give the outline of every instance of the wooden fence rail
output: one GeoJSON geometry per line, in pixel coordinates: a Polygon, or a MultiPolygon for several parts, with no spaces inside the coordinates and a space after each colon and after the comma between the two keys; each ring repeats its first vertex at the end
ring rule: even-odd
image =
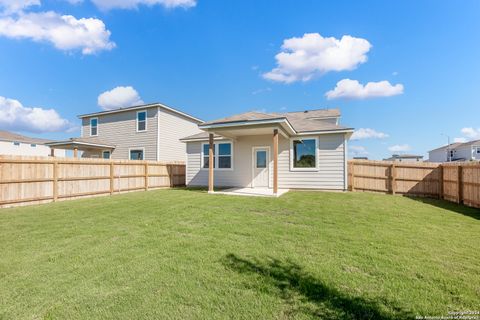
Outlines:
{"type": "Polygon", "coordinates": [[[478,162],[446,163],[441,164],[429,163],[388,162],[384,161],[353,160],[348,162],[348,177],[349,189],[352,191],[368,191],[412,196],[433,197],[439,198],[471,206],[480,208],[480,165],[478,162]]]}
{"type": "Polygon", "coordinates": [[[185,184],[185,164],[178,162],[167,162],[90,159],[76,159],[41,157],[24,157],[0,156],[0,207],[29,204],[42,203],[90,196],[105,195],[124,192],[181,186],[185,184]]]}

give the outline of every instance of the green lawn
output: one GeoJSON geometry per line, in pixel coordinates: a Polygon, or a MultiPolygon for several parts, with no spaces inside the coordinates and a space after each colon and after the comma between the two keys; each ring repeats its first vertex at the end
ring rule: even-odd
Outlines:
{"type": "Polygon", "coordinates": [[[7,319],[226,319],[309,319],[313,318],[342,319],[376,319],[413,318],[418,315],[447,315],[448,311],[480,310],[480,211],[437,200],[416,200],[407,198],[360,193],[291,192],[277,199],[207,195],[204,191],[176,189],[133,193],[118,196],[70,201],[46,205],[0,210],[0,319],[7,319]]]}

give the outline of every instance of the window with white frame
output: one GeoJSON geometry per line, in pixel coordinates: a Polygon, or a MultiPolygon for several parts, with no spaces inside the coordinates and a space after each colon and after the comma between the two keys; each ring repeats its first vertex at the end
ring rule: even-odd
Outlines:
{"type": "MultiPolygon", "coordinates": [[[[223,142],[219,143],[215,143],[213,150],[214,156],[214,160],[213,167],[220,169],[232,169],[233,160],[233,156],[232,143],[230,142],[223,142]]],[[[209,144],[205,142],[202,146],[202,169],[209,169],[209,144]]]]}
{"type": "Polygon", "coordinates": [[[18,142],[13,142],[13,145],[16,146],[20,146],[20,143],[18,142]]]}
{"type": "Polygon", "coordinates": [[[91,118],[90,121],[90,136],[97,136],[98,134],[98,118],[91,118]]]}
{"type": "Polygon", "coordinates": [[[307,138],[305,139],[292,139],[291,142],[292,153],[291,160],[291,165],[292,169],[313,169],[317,168],[317,138],[307,138]]]}
{"type": "Polygon", "coordinates": [[[143,160],[144,158],[144,150],[142,149],[131,149],[130,152],[130,160],[143,160]]]}
{"type": "Polygon", "coordinates": [[[105,159],[110,159],[111,155],[111,152],[107,150],[108,151],[103,151],[102,154],[102,158],[105,159]]]}
{"type": "Polygon", "coordinates": [[[145,111],[140,111],[138,112],[137,113],[137,132],[147,131],[147,124],[146,119],[147,121],[147,112],[145,111]]]}

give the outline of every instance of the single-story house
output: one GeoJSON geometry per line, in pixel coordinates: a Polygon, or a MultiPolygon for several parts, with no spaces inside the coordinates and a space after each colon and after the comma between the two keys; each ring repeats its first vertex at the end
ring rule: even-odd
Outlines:
{"type": "Polygon", "coordinates": [[[180,140],[186,143],[186,185],[191,186],[208,186],[211,193],[215,187],[267,188],[272,190],[273,194],[277,194],[279,188],[286,189],[314,189],[347,190],[347,142],[353,132],[352,128],[339,125],[340,112],[337,108],[296,112],[275,113],[249,112],[199,124],[199,127],[203,132],[185,137],[180,140]]]}
{"type": "Polygon", "coordinates": [[[408,162],[418,162],[423,160],[423,156],[419,155],[409,154],[393,154],[391,157],[383,159],[385,161],[389,161],[408,162]]]}
{"type": "Polygon", "coordinates": [[[48,140],[39,138],[30,137],[7,131],[0,130],[0,155],[28,156],[49,156],[53,151],[56,156],[61,157],[65,157],[65,150],[57,149],[52,149],[48,146],[46,144],[52,141],[48,140]]]}

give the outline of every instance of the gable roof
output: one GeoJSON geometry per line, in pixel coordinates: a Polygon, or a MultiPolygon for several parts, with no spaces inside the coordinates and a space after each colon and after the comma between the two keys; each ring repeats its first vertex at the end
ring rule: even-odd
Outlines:
{"type": "Polygon", "coordinates": [[[18,142],[34,144],[45,144],[49,142],[51,142],[51,140],[44,139],[38,138],[34,138],[25,136],[11,132],[3,130],[0,130],[0,141],[5,141],[18,142]]]}
{"type": "Polygon", "coordinates": [[[452,149],[471,146],[478,145],[480,145],[480,140],[474,140],[472,141],[471,141],[463,143],[452,143],[448,145],[443,146],[435,149],[430,150],[429,152],[438,151],[438,150],[447,149],[447,148],[452,149]]]}
{"type": "Polygon", "coordinates": [[[116,109],[98,112],[79,115],[78,116],[80,119],[88,117],[99,116],[123,112],[136,110],[140,109],[157,108],[159,107],[172,112],[188,118],[198,123],[203,123],[203,120],[200,119],[193,116],[171,107],[161,103],[151,103],[149,104],[138,105],[134,106],[121,108],[116,109]]]}
{"type": "Polygon", "coordinates": [[[317,131],[337,131],[352,130],[352,128],[338,125],[327,121],[327,119],[336,118],[340,117],[340,109],[319,109],[317,110],[310,110],[295,112],[277,113],[248,112],[202,123],[204,124],[199,125],[200,128],[210,126],[231,124],[231,125],[247,123],[251,123],[265,121],[287,121],[289,125],[293,128],[296,133],[305,133],[317,131]]]}

